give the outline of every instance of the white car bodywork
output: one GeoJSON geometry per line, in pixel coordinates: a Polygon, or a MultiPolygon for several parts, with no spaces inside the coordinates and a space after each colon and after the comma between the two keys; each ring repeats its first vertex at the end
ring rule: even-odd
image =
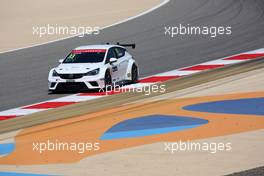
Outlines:
{"type": "Polygon", "coordinates": [[[111,79],[112,84],[116,84],[127,81],[132,81],[132,66],[134,69],[135,65],[137,69],[137,77],[138,75],[138,67],[136,62],[131,55],[127,52],[125,48],[119,45],[90,45],[78,47],[73,50],[65,59],[58,61],[61,63],[56,67],[51,69],[48,76],[49,88],[50,91],[54,91],[61,87],[66,87],[70,85],[76,85],[81,84],[88,89],[92,89],[105,88],[105,80],[106,72],[110,73],[111,79]],[[90,63],[64,63],[71,53],[74,55],[83,53],[86,52],[104,52],[105,54],[102,62],[90,63]]]}

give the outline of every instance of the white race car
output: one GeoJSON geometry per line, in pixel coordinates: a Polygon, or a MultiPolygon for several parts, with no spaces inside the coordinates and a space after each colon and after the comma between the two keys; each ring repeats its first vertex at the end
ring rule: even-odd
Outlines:
{"type": "Polygon", "coordinates": [[[107,85],[122,84],[129,82],[134,83],[138,81],[138,66],[132,55],[128,53],[125,47],[130,47],[135,48],[135,44],[125,44],[123,45],[119,44],[115,45],[109,44],[105,44],[103,45],[93,45],[81,46],[76,48],[64,59],[59,60],[60,64],[56,67],[51,69],[48,76],[49,86],[50,91],[64,90],[79,89],[97,89],[106,88],[107,85]]]}

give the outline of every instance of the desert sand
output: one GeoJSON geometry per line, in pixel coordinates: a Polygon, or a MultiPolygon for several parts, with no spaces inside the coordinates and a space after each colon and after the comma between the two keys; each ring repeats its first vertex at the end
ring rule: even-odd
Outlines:
{"type": "Polygon", "coordinates": [[[84,26],[89,27],[104,27],[137,15],[161,3],[161,0],[128,0],[124,1],[120,0],[111,0],[107,1],[103,0],[57,0],[59,1],[49,0],[44,1],[36,0],[25,0],[21,1],[11,0],[2,0],[1,3],[2,8],[0,12],[1,29],[0,36],[1,40],[0,47],[0,52],[11,50],[18,48],[25,47],[42,43],[67,37],[71,35],[47,35],[40,37],[35,33],[33,36],[33,27],[40,27],[49,25],[54,26],[80,27],[84,26]]]}
{"type": "MultiPolygon", "coordinates": [[[[177,152],[173,154],[164,151],[164,142],[125,149],[97,155],[86,158],[76,163],[66,164],[36,165],[32,166],[0,166],[1,170],[6,171],[29,172],[34,173],[65,174],[65,170],[68,175],[85,175],[89,174],[98,175],[139,175],[143,173],[146,175],[197,175],[223,175],[253,168],[264,165],[262,150],[264,146],[263,138],[264,130],[256,130],[258,131],[247,132],[236,134],[210,138],[195,141],[200,143],[205,142],[228,142],[232,143],[232,150],[228,152],[218,152],[214,154],[207,152],[192,151],[184,152],[177,152]]],[[[167,98],[165,99],[179,97],[183,98],[227,94],[242,92],[264,92],[263,80],[264,74],[263,69],[259,69],[219,80],[215,81],[172,93],[163,97],[157,99],[167,98]]]]}

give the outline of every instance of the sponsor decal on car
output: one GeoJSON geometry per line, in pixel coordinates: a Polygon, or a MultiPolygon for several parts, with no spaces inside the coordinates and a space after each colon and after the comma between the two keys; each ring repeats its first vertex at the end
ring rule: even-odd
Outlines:
{"type": "Polygon", "coordinates": [[[85,49],[81,50],[73,50],[72,53],[74,54],[89,53],[96,53],[100,52],[105,53],[106,51],[106,49],[85,49]]]}

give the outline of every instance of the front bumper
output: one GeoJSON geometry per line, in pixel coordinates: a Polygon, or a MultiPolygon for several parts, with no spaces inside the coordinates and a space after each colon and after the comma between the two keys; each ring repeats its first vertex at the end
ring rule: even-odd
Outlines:
{"type": "Polygon", "coordinates": [[[104,88],[105,85],[104,78],[100,78],[99,76],[84,76],[84,77],[77,79],[63,79],[60,77],[49,77],[48,82],[49,80],[48,88],[49,86],[49,90],[56,90],[60,88],[68,88],[70,89],[76,87],[76,88],[81,87],[79,88],[93,89],[104,88]]]}

